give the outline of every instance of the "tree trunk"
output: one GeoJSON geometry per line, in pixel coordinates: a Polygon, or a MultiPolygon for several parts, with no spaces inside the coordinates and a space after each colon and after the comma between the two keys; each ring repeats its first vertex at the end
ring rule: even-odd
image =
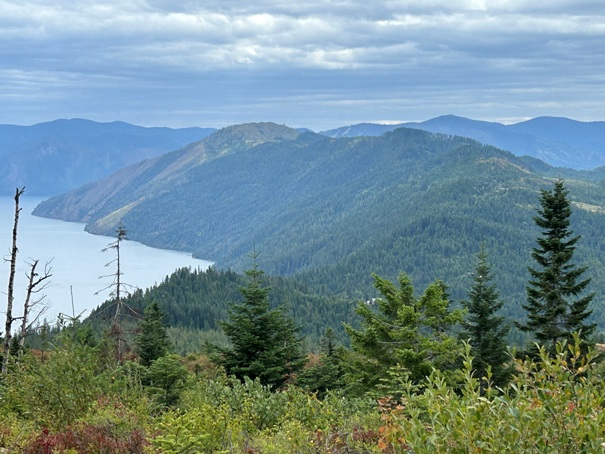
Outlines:
{"type": "Polygon", "coordinates": [[[16,263],[18,251],[17,244],[17,236],[19,215],[21,210],[19,207],[20,196],[24,193],[24,188],[18,189],[17,187],[14,198],[15,202],[14,223],[12,237],[12,243],[10,263],[10,270],[8,288],[8,294],[6,314],[5,335],[3,353],[2,374],[5,375],[8,371],[8,366],[10,349],[12,324],[14,320],[12,313],[14,297],[14,282],[16,271],[16,263]]]}

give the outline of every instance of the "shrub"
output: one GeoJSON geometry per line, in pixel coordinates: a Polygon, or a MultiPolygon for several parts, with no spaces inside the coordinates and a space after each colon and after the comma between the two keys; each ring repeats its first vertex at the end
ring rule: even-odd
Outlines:
{"type": "Polygon", "coordinates": [[[134,430],[126,434],[117,434],[110,426],[98,426],[87,424],[80,424],[74,427],[51,433],[48,429],[43,430],[39,435],[23,448],[22,454],[49,454],[71,452],[82,454],[144,454],[147,443],[141,430],[134,430]]]}
{"type": "Polygon", "coordinates": [[[465,382],[458,392],[447,386],[441,374],[433,373],[424,394],[407,394],[401,402],[393,405],[383,402],[383,421],[381,447],[398,452],[412,452],[416,454],[434,452],[510,452],[575,452],[592,453],[603,452],[605,445],[605,414],[602,410],[605,399],[605,390],[601,382],[592,372],[595,355],[592,351],[585,356],[581,353],[581,341],[576,337],[574,345],[559,344],[555,355],[551,357],[542,349],[538,360],[516,361],[518,374],[507,388],[499,392],[488,385],[486,395],[482,397],[478,379],[472,376],[472,359],[467,355],[465,362],[465,382]]]}
{"type": "Polygon", "coordinates": [[[30,357],[15,365],[15,369],[7,376],[6,404],[17,413],[24,414],[39,425],[53,429],[59,429],[73,423],[89,411],[91,405],[109,389],[111,381],[107,375],[108,371],[102,367],[97,349],[66,338],[62,347],[55,350],[44,363],[30,357]]]}

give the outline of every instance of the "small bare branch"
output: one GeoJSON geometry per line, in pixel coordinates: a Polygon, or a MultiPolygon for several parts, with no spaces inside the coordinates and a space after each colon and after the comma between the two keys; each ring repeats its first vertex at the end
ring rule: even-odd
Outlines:
{"type": "MultiPolygon", "coordinates": [[[[32,323],[28,323],[32,309],[43,301],[46,295],[42,295],[39,299],[32,300],[32,296],[44,290],[48,286],[50,277],[52,276],[50,264],[52,261],[45,263],[44,269],[41,274],[36,271],[39,261],[40,260],[33,260],[29,263],[30,269],[26,276],[28,279],[28,283],[25,301],[23,311],[23,317],[21,317],[21,327],[19,337],[19,342],[22,352],[29,327],[32,323]]],[[[38,314],[34,320],[37,320],[40,315],[47,309],[43,308],[38,314]]]]}

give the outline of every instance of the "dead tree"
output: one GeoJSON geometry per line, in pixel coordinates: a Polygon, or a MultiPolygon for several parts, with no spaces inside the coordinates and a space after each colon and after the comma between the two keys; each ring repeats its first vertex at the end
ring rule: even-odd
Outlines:
{"type": "Polygon", "coordinates": [[[30,264],[30,271],[26,275],[28,279],[28,283],[21,321],[21,327],[19,335],[19,340],[20,352],[23,352],[27,334],[31,328],[47,308],[43,307],[37,314],[35,318],[31,319],[32,310],[42,302],[46,295],[36,296],[46,288],[52,275],[48,261],[45,265],[43,271],[40,275],[36,270],[39,260],[33,260],[30,264]]]}
{"type": "Polygon", "coordinates": [[[122,306],[122,295],[129,294],[128,289],[134,287],[122,281],[123,272],[121,266],[120,245],[122,241],[126,239],[126,230],[120,222],[116,230],[116,240],[101,251],[104,252],[114,250],[116,254],[116,258],[105,265],[106,266],[116,265],[116,272],[109,275],[100,276],[100,278],[113,277],[112,283],[95,294],[111,289],[110,296],[114,298],[116,309],[113,317],[110,334],[114,339],[116,350],[116,357],[119,362],[123,360],[125,341],[121,322],[122,306]]]}
{"type": "Polygon", "coordinates": [[[12,244],[10,256],[10,268],[8,288],[8,293],[6,313],[5,332],[3,350],[3,358],[1,371],[3,375],[7,375],[10,351],[12,323],[16,320],[13,316],[14,288],[14,283],[16,271],[16,264],[18,251],[17,244],[17,236],[19,216],[21,209],[19,205],[20,198],[23,193],[25,188],[17,188],[15,192],[15,201],[14,222],[12,234],[12,244]]]}

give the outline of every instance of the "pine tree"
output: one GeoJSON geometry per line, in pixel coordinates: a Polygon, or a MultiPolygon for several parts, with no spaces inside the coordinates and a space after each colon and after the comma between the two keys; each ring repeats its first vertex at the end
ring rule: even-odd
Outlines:
{"type": "Polygon", "coordinates": [[[526,289],[527,302],[523,307],[527,312],[527,322],[516,324],[521,330],[533,333],[537,342],[547,348],[551,353],[555,352],[557,341],[572,341],[572,333],[580,331],[582,340],[586,342],[595,329],[596,325],[585,323],[592,311],[587,308],[594,297],[593,293],[585,293],[591,279],[580,280],[587,267],[578,267],[572,263],[573,254],[580,236],[574,236],[570,226],[571,209],[567,191],[562,180],[555,181],[553,190],[542,190],[540,198],[541,207],[534,219],[536,225],[542,229],[541,235],[537,240],[538,247],[533,248],[532,257],[539,266],[529,269],[531,278],[526,289]]]}
{"type": "Polygon", "coordinates": [[[352,350],[346,362],[347,378],[351,392],[362,393],[394,384],[401,379],[404,373],[414,384],[424,380],[434,368],[444,371],[452,370],[462,351],[461,344],[451,333],[451,329],[463,320],[463,310],[450,311],[446,287],[442,282],[436,281],[428,286],[423,295],[418,299],[414,297],[414,290],[408,276],[403,273],[399,277],[399,289],[390,281],[374,275],[374,284],[384,297],[375,299],[376,309],[371,302],[360,302],[356,311],[362,318],[362,331],[345,324],[345,329],[351,338],[352,350]]]}
{"type": "MultiPolygon", "coordinates": [[[[468,300],[462,301],[462,305],[467,309],[467,317],[462,323],[463,330],[461,334],[462,339],[468,340],[472,349],[474,374],[477,378],[481,379],[487,376],[488,366],[491,370],[493,383],[498,386],[504,386],[512,373],[512,369],[506,343],[506,336],[510,328],[504,325],[504,317],[496,315],[504,303],[500,299],[496,287],[492,282],[493,277],[487,259],[487,252],[482,244],[477,256],[478,262],[475,271],[474,282],[468,294],[468,300]]],[[[486,382],[482,382],[483,387],[486,382]]]]}
{"type": "Polygon", "coordinates": [[[141,330],[135,341],[135,351],[140,359],[140,363],[144,366],[148,366],[157,359],[166,355],[170,350],[172,346],[167,334],[163,321],[164,315],[157,302],[154,301],[146,307],[141,325],[141,330]]]}
{"type": "Polygon", "coordinates": [[[228,374],[232,374],[241,379],[247,376],[251,379],[259,379],[262,384],[278,388],[284,385],[291,377],[302,369],[305,359],[301,349],[301,340],[297,336],[298,331],[292,319],[285,314],[283,308],[271,309],[268,296],[271,288],[262,286],[263,271],[259,269],[256,260],[258,254],[253,253],[253,269],[246,271],[249,281],[248,285],[239,289],[245,300],[239,304],[232,304],[229,310],[229,320],[220,323],[225,333],[231,341],[232,348],[214,347],[213,359],[220,365],[224,366],[228,374]]]}

